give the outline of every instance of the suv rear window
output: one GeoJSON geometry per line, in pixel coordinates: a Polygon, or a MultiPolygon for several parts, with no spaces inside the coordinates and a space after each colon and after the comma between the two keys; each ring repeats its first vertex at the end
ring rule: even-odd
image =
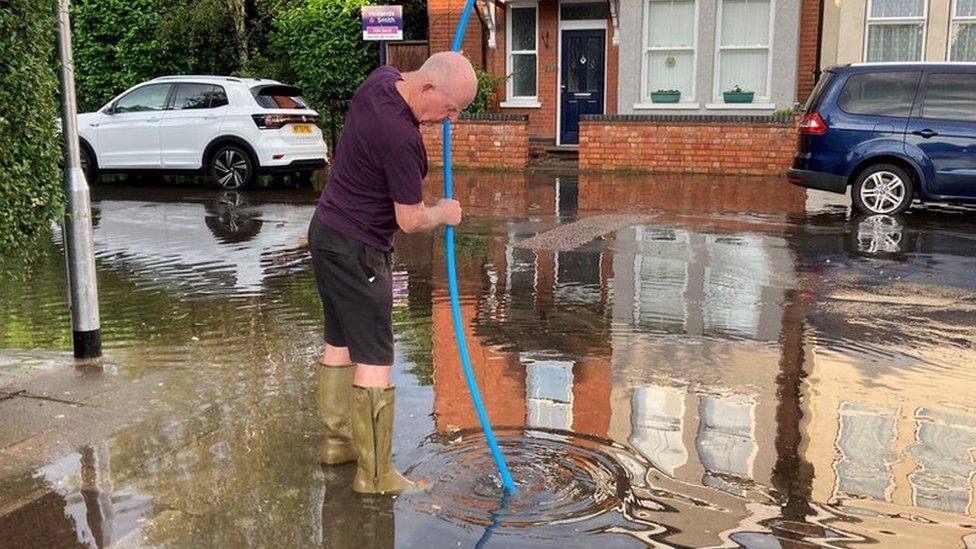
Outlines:
{"type": "Polygon", "coordinates": [[[920,76],[920,72],[887,72],[871,74],[855,74],[847,80],[838,101],[840,108],[846,112],[853,114],[893,116],[902,116],[906,117],[910,115],[920,76]]]}
{"type": "Polygon", "coordinates": [[[976,121],[976,74],[956,73],[958,74],[930,74],[927,78],[926,91],[922,109],[922,117],[929,119],[939,119],[959,121],[976,121]]]}
{"type": "Polygon", "coordinates": [[[301,97],[299,89],[293,86],[281,85],[266,85],[252,88],[252,93],[259,105],[265,108],[274,109],[307,109],[309,104],[301,97]]]}
{"type": "Polygon", "coordinates": [[[804,113],[808,114],[818,109],[823,95],[829,84],[837,74],[831,71],[827,71],[822,74],[820,79],[811,93],[804,108],[804,113]]]}

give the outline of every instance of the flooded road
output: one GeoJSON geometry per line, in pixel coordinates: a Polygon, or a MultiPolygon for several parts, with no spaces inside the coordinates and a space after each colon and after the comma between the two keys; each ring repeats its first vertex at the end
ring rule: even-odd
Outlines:
{"type": "MultiPolygon", "coordinates": [[[[466,209],[457,242],[461,305],[474,372],[520,492],[506,499],[471,405],[454,341],[441,234],[398,236],[394,271],[397,407],[394,448],[397,465],[431,484],[427,492],[394,498],[357,496],[350,491],[355,466],[321,467],[317,460],[322,431],[315,401],[315,357],[320,350],[322,314],[306,253],[305,234],[317,194],[312,188],[221,192],[195,188],[103,184],[93,194],[105,363],[97,368],[72,368],[63,258],[56,235],[26,280],[2,280],[0,299],[0,547],[263,546],[302,547],[857,547],[976,547],[976,211],[934,205],[900,217],[851,218],[842,198],[807,192],[777,180],[533,173],[457,173],[455,193],[466,209]]],[[[436,177],[427,182],[429,200],[438,196],[442,184],[436,177]]]]}

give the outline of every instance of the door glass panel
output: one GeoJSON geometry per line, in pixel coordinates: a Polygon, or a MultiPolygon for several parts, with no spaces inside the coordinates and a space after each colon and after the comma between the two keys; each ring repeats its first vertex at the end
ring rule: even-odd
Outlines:
{"type": "Polygon", "coordinates": [[[572,38],[568,42],[569,47],[567,55],[569,65],[567,73],[568,75],[567,92],[581,92],[580,73],[582,69],[580,58],[581,58],[580,45],[581,39],[572,38]]]}
{"type": "Polygon", "coordinates": [[[115,108],[115,113],[126,113],[164,110],[167,96],[170,89],[170,84],[156,84],[142,87],[130,93],[119,100],[115,108]]]}
{"type": "Polygon", "coordinates": [[[596,37],[587,39],[586,58],[585,68],[587,72],[587,92],[598,92],[603,85],[602,64],[603,52],[601,47],[601,40],[596,37]]]}
{"type": "Polygon", "coordinates": [[[191,109],[209,109],[213,94],[214,86],[202,84],[180,84],[177,90],[173,108],[178,110],[191,109]]]}
{"type": "Polygon", "coordinates": [[[933,74],[928,77],[927,90],[923,105],[922,116],[925,118],[976,122],[976,74],[933,74]]]}

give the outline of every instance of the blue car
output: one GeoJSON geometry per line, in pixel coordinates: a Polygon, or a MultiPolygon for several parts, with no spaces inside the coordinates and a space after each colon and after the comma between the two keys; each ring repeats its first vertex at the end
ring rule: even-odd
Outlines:
{"type": "Polygon", "coordinates": [[[867,214],[897,214],[909,209],[913,200],[976,203],[976,63],[866,63],[832,67],[825,71],[809,99],[799,126],[798,151],[788,175],[789,182],[806,187],[842,193],[850,186],[854,207],[867,214]]]}

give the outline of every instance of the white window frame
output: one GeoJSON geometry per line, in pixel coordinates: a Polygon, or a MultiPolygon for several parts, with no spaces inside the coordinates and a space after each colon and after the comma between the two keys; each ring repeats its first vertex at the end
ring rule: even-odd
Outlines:
{"type": "Polygon", "coordinates": [[[873,0],[868,0],[865,15],[865,21],[862,54],[862,61],[868,62],[868,46],[871,26],[921,24],[922,30],[920,58],[916,61],[924,61],[926,57],[926,45],[928,26],[929,0],[923,0],[923,8],[921,16],[913,17],[871,17],[873,0]]]}
{"type": "Polygon", "coordinates": [[[951,5],[949,38],[950,42],[947,51],[947,60],[952,59],[952,50],[953,46],[951,41],[956,29],[960,26],[971,25],[976,25],[976,16],[961,16],[957,15],[958,6],[959,0],[952,0],[951,5]]]}
{"type": "Polygon", "coordinates": [[[713,96],[715,103],[708,104],[705,108],[716,109],[741,109],[752,110],[761,109],[768,110],[776,108],[771,103],[772,72],[774,44],[774,25],[776,5],[776,0],[769,0],[768,43],[764,47],[754,46],[721,46],[724,0],[718,0],[716,23],[714,63],[713,84],[713,96]],[[766,89],[761,92],[755,89],[754,103],[731,104],[724,103],[721,86],[721,55],[723,51],[737,50],[742,51],[758,51],[763,49],[767,50],[767,66],[766,89]]]}
{"type": "Polygon", "coordinates": [[[514,78],[508,78],[506,85],[506,100],[501,103],[500,107],[533,108],[541,107],[538,97],[540,81],[539,74],[539,6],[537,1],[522,1],[518,2],[506,2],[506,75],[512,75],[514,70],[513,65],[513,56],[517,54],[534,54],[536,61],[535,69],[536,91],[535,96],[514,96],[514,78]],[[528,8],[533,9],[535,14],[535,50],[512,50],[512,23],[513,19],[511,9],[523,9],[528,8]]]}
{"type": "Polygon", "coordinates": [[[650,47],[648,41],[650,4],[655,1],[669,1],[667,0],[643,0],[642,46],[640,96],[638,103],[633,108],[638,109],[696,109],[701,106],[697,101],[697,60],[698,34],[699,30],[698,25],[700,0],[694,0],[694,9],[693,38],[691,47],[650,47]],[[647,82],[650,70],[648,66],[648,54],[653,51],[692,51],[692,83],[690,97],[684,98],[675,104],[653,103],[650,97],[650,90],[647,82]]]}

